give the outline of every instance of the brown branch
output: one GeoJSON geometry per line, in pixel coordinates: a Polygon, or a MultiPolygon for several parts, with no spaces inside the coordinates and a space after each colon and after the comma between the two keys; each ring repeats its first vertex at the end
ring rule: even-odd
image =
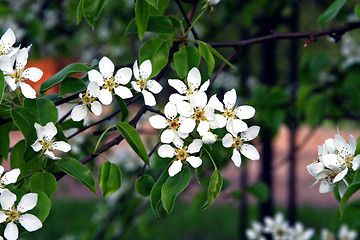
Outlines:
{"type": "MultiPolygon", "coordinates": [[[[175,1],[179,8],[189,28],[191,26],[191,22],[181,3],[180,0],[175,0],[175,1]]],[[[198,40],[199,38],[197,33],[194,29],[193,27],[191,30],[192,34],[193,32],[194,38],[198,40]]],[[[194,6],[193,7],[194,9],[194,6]]]]}

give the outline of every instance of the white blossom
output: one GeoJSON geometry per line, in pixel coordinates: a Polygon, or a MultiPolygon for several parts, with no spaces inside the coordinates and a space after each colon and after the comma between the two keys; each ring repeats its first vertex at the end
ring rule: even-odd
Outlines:
{"type": "Polygon", "coordinates": [[[17,52],[18,48],[13,48],[12,46],[15,44],[16,40],[15,34],[11,28],[8,28],[7,30],[2,36],[0,40],[0,54],[1,56],[6,55],[10,57],[11,57],[17,52]]]}
{"type": "Polygon", "coordinates": [[[226,134],[222,140],[222,142],[223,146],[227,148],[234,147],[232,156],[231,158],[235,165],[235,166],[240,167],[241,163],[241,154],[248,158],[252,160],[259,160],[260,157],[257,149],[252,145],[244,142],[250,141],[257,137],[258,133],[259,135],[260,127],[258,126],[252,126],[245,131],[240,133],[240,135],[233,135],[229,133],[226,134]]]}
{"type": "Polygon", "coordinates": [[[342,69],[346,69],[349,67],[350,67],[355,64],[359,64],[360,62],[360,46],[355,42],[353,38],[348,35],[346,35],[342,38],[341,45],[341,53],[344,57],[345,58],[341,65],[342,69]]]}
{"type": "Polygon", "coordinates": [[[38,194],[34,193],[29,193],[24,195],[21,199],[17,206],[15,208],[16,195],[5,189],[0,196],[0,200],[2,211],[0,211],[0,223],[6,222],[7,224],[4,231],[4,237],[8,240],[14,240],[18,239],[19,230],[16,224],[19,223],[29,232],[35,231],[41,228],[42,224],[40,220],[35,216],[26,212],[32,209],[36,206],[38,199],[38,194]]]}
{"type": "Polygon", "coordinates": [[[16,183],[17,179],[20,174],[20,169],[16,168],[9,171],[5,173],[4,174],[4,169],[1,165],[0,167],[0,177],[1,175],[0,184],[0,193],[5,190],[5,186],[11,184],[16,183]]]}
{"type": "Polygon", "coordinates": [[[285,220],[283,215],[281,213],[277,213],[274,218],[269,217],[265,217],[264,220],[265,224],[264,229],[264,233],[268,233],[272,235],[272,239],[277,240],[287,240],[291,238],[292,231],[288,224],[285,220]]]}
{"type": "Polygon", "coordinates": [[[71,113],[71,118],[75,121],[80,121],[86,117],[87,113],[87,108],[90,108],[93,113],[97,116],[99,116],[102,112],[102,106],[100,102],[96,100],[100,93],[100,89],[98,84],[96,83],[98,82],[90,82],[87,88],[86,94],[80,93],[79,96],[81,98],[82,104],[78,105],[74,107],[71,113]]]}
{"type": "Polygon", "coordinates": [[[57,129],[54,124],[55,123],[50,122],[43,126],[42,126],[37,123],[33,124],[36,130],[37,136],[37,140],[31,146],[35,152],[39,152],[41,150],[44,155],[45,155],[52,159],[57,160],[55,159],[60,159],[59,157],[55,157],[54,153],[51,151],[55,150],[59,150],[65,152],[67,152],[71,150],[71,146],[67,143],[63,141],[54,141],[54,138],[57,133],[57,129]]]}
{"type": "Polygon", "coordinates": [[[176,148],[175,148],[168,144],[161,145],[158,150],[158,153],[160,157],[165,158],[171,158],[175,157],[175,158],[172,162],[171,166],[169,167],[168,172],[171,177],[175,175],[179,172],[181,171],[183,164],[187,164],[189,163],[193,168],[197,168],[198,167],[202,164],[202,159],[201,161],[200,157],[192,156],[191,154],[197,153],[199,152],[201,148],[203,143],[200,139],[196,139],[188,146],[183,147],[185,146],[182,140],[176,143],[176,148]]]}
{"type": "Polygon", "coordinates": [[[94,69],[88,72],[89,80],[92,82],[96,82],[101,88],[99,93],[98,98],[102,104],[107,105],[111,104],[112,100],[113,93],[114,93],[123,99],[131,98],[133,95],[129,88],[123,85],[128,84],[132,76],[132,72],[130,68],[126,67],[119,69],[114,76],[115,67],[112,61],[108,58],[104,56],[99,62],[99,71],[94,69]]]}
{"type": "Polygon", "coordinates": [[[136,60],[133,66],[133,70],[134,76],[137,81],[132,81],[131,84],[135,91],[140,92],[141,92],[144,98],[145,105],[150,106],[155,106],[156,102],[155,98],[153,94],[157,94],[162,90],[162,86],[156,81],[152,79],[149,79],[152,72],[152,65],[150,60],[146,60],[140,65],[140,69],[139,69],[137,61],[136,60]]]}
{"type": "Polygon", "coordinates": [[[338,233],[338,239],[341,240],[356,240],[358,234],[356,230],[350,230],[347,225],[343,224],[343,226],[342,224],[338,233]]]}
{"type": "Polygon", "coordinates": [[[310,240],[314,234],[314,229],[305,229],[302,223],[298,222],[296,222],[295,225],[292,230],[292,236],[291,240],[310,240]]]}
{"type": "Polygon", "coordinates": [[[253,240],[265,240],[267,239],[263,236],[262,229],[263,231],[263,226],[258,222],[252,222],[252,228],[246,230],[246,235],[248,239],[253,240]]]}
{"type": "Polygon", "coordinates": [[[335,236],[334,233],[331,232],[327,229],[322,229],[321,234],[321,240],[335,240],[335,236]]]}

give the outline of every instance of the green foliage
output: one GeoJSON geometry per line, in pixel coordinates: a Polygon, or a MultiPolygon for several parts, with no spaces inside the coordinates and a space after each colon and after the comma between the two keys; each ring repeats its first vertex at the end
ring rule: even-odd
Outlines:
{"type": "Polygon", "coordinates": [[[360,4],[357,4],[355,7],[354,11],[356,16],[359,18],[360,18],[360,4]]]}
{"type": "Polygon", "coordinates": [[[200,62],[200,55],[198,49],[193,46],[190,45],[182,48],[177,52],[174,55],[174,59],[175,67],[176,71],[180,78],[185,78],[190,70],[194,67],[198,67],[198,66],[200,62]]]}
{"type": "Polygon", "coordinates": [[[57,109],[54,104],[50,99],[44,98],[39,98],[35,99],[25,99],[24,103],[24,107],[28,110],[30,111],[38,117],[36,118],[40,121],[38,123],[43,126],[50,122],[56,123],[56,122],[58,118],[58,113],[57,109]]]}
{"type": "Polygon", "coordinates": [[[38,172],[30,177],[30,188],[32,192],[38,192],[40,191],[45,193],[48,197],[49,199],[56,192],[57,188],[57,182],[53,174],[46,172],[38,172]]]}
{"type": "Polygon", "coordinates": [[[348,187],[342,198],[340,202],[340,215],[342,218],[344,211],[344,210],[346,206],[347,201],[349,200],[351,196],[360,190],[360,170],[358,170],[355,175],[354,180],[348,187]]]}
{"type": "Polygon", "coordinates": [[[154,181],[153,177],[147,174],[144,174],[144,175],[137,179],[135,183],[135,188],[138,193],[143,196],[147,196],[151,194],[150,193],[153,187],[155,182],[154,181]]]}
{"type": "MultiPolygon", "coordinates": [[[[171,34],[175,33],[176,29],[172,20],[175,19],[168,16],[149,16],[148,23],[146,28],[146,32],[150,32],[162,34],[171,34]]],[[[126,30],[127,35],[128,34],[132,33],[136,33],[138,32],[136,23],[134,18],[129,24],[126,30]]]]}
{"type": "Polygon", "coordinates": [[[146,0],[146,2],[156,9],[158,9],[158,0],[146,0]]]}
{"type": "Polygon", "coordinates": [[[135,20],[138,32],[138,35],[141,42],[147,28],[148,21],[149,17],[149,6],[146,0],[136,0],[135,7],[135,20]]]}
{"type": "Polygon", "coordinates": [[[89,25],[93,28],[95,23],[107,0],[80,0],[77,11],[77,24],[79,24],[82,18],[82,16],[84,16],[89,25]]]}
{"type": "Polygon", "coordinates": [[[99,185],[104,197],[110,196],[114,193],[120,188],[121,184],[121,172],[119,167],[115,164],[109,162],[105,162],[103,163],[102,163],[99,169],[99,173],[98,178],[99,185]]]}
{"type": "Polygon", "coordinates": [[[163,69],[166,64],[168,60],[169,50],[169,48],[166,43],[162,39],[158,38],[152,38],[143,44],[139,52],[140,58],[140,63],[144,62],[146,60],[150,60],[152,64],[152,72],[150,76],[150,78],[151,78],[156,75],[163,69]]]}
{"type": "Polygon", "coordinates": [[[212,47],[210,45],[206,44],[206,45],[210,50],[213,54],[214,55],[221,60],[221,61],[225,63],[232,68],[236,69],[235,68],[235,66],[234,66],[228,61],[216,50],[212,47]]]}
{"type": "Polygon", "coordinates": [[[160,206],[161,198],[161,190],[163,185],[167,180],[169,176],[168,173],[168,166],[162,173],[158,180],[156,182],[153,186],[153,187],[150,194],[150,200],[152,209],[155,215],[158,219],[160,219],[159,206],[160,206]]]}
{"type": "Polygon", "coordinates": [[[135,128],[128,124],[129,123],[120,122],[116,124],[116,126],[130,146],[141,159],[148,165],[149,165],[149,158],[144,145],[140,137],[135,128]]]}
{"type": "Polygon", "coordinates": [[[341,9],[347,2],[349,0],[335,0],[326,10],[318,19],[318,24],[320,28],[323,28],[325,24],[334,18],[335,18],[338,13],[341,9]]]}
{"type": "Polygon", "coordinates": [[[27,212],[28,213],[32,214],[38,217],[40,221],[44,222],[47,217],[48,217],[49,213],[50,213],[51,205],[50,201],[48,197],[44,192],[38,191],[37,191],[38,197],[37,206],[36,204],[35,208],[27,212]]]}
{"type": "Polygon", "coordinates": [[[60,85],[59,92],[59,97],[61,97],[65,95],[65,94],[76,93],[81,92],[86,90],[86,83],[84,79],[78,78],[69,77],[64,80],[63,81],[60,85]]]}
{"type": "Polygon", "coordinates": [[[23,157],[26,148],[25,141],[26,140],[22,140],[17,143],[16,143],[11,152],[10,159],[10,165],[12,169],[17,168],[21,169],[20,170],[20,174],[18,178],[20,179],[25,176],[27,175],[27,167],[23,157]]]}
{"type": "Polygon", "coordinates": [[[2,103],[4,91],[5,89],[5,82],[4,75],[2,71],[0,71],[0,104],[2,103]]]}
{"type": "Polygon", "coordinates": [[[92,173],[91,172],[88,168],[76,160],[72,158],[66,158],[64,159],[60,159],[57,163],[61,170],[62,170],[67,174],[72,176],[79,180],[84,185],[89,188],[92,192],[96,193],[96,189],[95,184],[92,173]]]}
{"type": "Polygon", "coordinates": [[[259,199],[260,201],[265,202],[269,198],[270,194],[269,190],[266,184],[262,182],[260,182],[248,187],[246,190],[255,197],[259,199]]]}
{"type": "Polygon", "coordinates": [[[0,162],[1,162],[2,158],[6,160],[8,156],[10,144],[10,141],[9,134],[13,127],[13,123],[12,122],[8,122],[10,123],[7,123],[0,125],[0,137],[1,141],[0,148],[0,155],[1,153],[0,162]]]}
{"type": "Polygon", "coordinates": [[[60,125],[63,130],[67,130],[73,128],[82,128],[84,125],[84,121],[74,121],[71,119],[69,119],[65,121],[60,124],[60,125]]]}
{"type": "Polygon", "coordinates": [[[128,108],[124,100],[120,97],[116,95],[115,94],[115,98],[121,110],[121,117],[120,119],[122,122],[126,120],[128,116],[129,110],[128,112],[128,108]]]}
{"type": "Polygon", "coordinates": [[[211,76],[211,74],[215,66],[215,62],[214,57],[208,44],[202,42],[198,42],[199,47],[199,51],[201,55],[205,60],[207,64],[208,70],[208,75],[211,76]]]}
{"type": "Polygon", "coordinates": [[[203,206],[202,205],[202,209],[206,209],[208,207],[213,203],[220,192],[223,184],[223,179],[219,170],[217,169],[215,169],[210,179],[210,180],[207,193],[207,199],[203,206]]]}
{"type": "Polygon", "coordinates": [[[167,213],[170,214],[173,210],[177,196],[188,186],[191,177],[190,170],[189,166],[184,167],[181,172],[172,177],[169,177],[165,183],[163,184],[161,192],[161,198],[163,206],[167,213]]]}
{"type": "Polygon", "coordinates": [[[305,116],[306,122],[307,122],[313,127],[321,123],[323,120],[325,116],[326,108],[325,108],[328,98],[326,94],[327,93],[321,93],[314,96],[309,99],[308,100],[307,106],[305,110],[305,116]]]}
{"type": "Polygon", "coordinates": [[[43,93],[50,89],[72,75],[77,73],[81,73],[90,71],[92,69],[87,65],[79,63],[74,63],[67,66],[61,70],[56,74],[42,83],[40,88],[40,92],[43,93]]]}

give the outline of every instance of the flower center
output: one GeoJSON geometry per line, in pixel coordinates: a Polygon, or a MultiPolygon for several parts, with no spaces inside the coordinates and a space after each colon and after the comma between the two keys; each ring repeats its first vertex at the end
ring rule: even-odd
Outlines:
{"type": "Polygon", "coordinates": [[[39,143],[43,146],[42,150],[44,151],[48,149],[51,149],[52,148],[53,140],[49,140],[51,141],[47,140],[44,136],[43,141],[39,141],[39,143]]]}
{"type": "Polygon", "coordinates": [[[139,80],[135,83],[139,85],[141,90],[145,90],[146,89],[147,79],[143,79],[140,75],[139,79],[141,80],[139,80]]]}
{"type": "Polygon", "coordinates": [[[243,144],[243,140],[239,137],[235,138],[233,138],[234,143],[235,144],[231,145],[237,149],[239,149],[243,144]]]}
{"type": "Polygon", "coordinates": [[[190,156],[186,151],[186,148],[188,147],[186,147],[182,149],[175,149],[176,153],[176,156],[175,161],[177,160],[181,160],[182,162],[186,162],[186,158],[190,156]]]}
{"type": "Polygon", "coordinates": [[[117,88],[117,85],[113,76],[111,76],[111,78],[105,80],[105,83],[102,88],[108,88],[111,93],[112,93],[113,90],[116,86],[117,88]]]}
{"type": "Polygon", "coordinates": [[[91,98],[88,93],[88,92],[87,90],[85,95],[81,95],[82,101],[84,105],[89,106],[90,106],[90,104],[97,98],[91,98]]]}
{"type": "Polygon", "coordinates": [[[178,121],[178,118],[174,118],[176,119],[168,119],[167,121],[169,125],[168,125],[169,127],[167,128],[176,130],[178,129],[180,125],[178,121]]]}
{"type": "Polygon", "coordinates": [[[207,118],[205,116],[205,111],[200,109],[199,107],[195,107],[194,109],[194,113],[192,117],[190,118],[197,120],[195,121],[200,122],[202,120],[208,121],[207,120],[207,118]]]}
{"type": "Polygon", "coordinates": [[[5,213],[7,216],[6,222],[10,222],[17,221],[19,218],[21,214],[22,213],[18,212],[14,207],[10,210],[12,211],[5,211],[5,213]]]}
{"type": "Polygon", "coordinates": [[[224,113],[221,115],[224,116],[227,118],[225,119],[231,119],[236,118],[234,112],[234,111],[226,109],[224,113]]]}

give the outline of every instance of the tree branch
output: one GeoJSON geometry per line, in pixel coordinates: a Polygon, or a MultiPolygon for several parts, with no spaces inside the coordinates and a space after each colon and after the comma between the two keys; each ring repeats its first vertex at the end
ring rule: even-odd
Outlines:
{"type": "MultiPolygon", "coordinates": [[[[179,8],[189,28],[191,26],[191,22],[181,3],[180,0],[175,0],[175,1],[179,8]]],[[[194,38],[198,40],[199,39],[198,35],[194,29],[193,27],[191,30],[192,34],[193,32],[194,38]]]]}

